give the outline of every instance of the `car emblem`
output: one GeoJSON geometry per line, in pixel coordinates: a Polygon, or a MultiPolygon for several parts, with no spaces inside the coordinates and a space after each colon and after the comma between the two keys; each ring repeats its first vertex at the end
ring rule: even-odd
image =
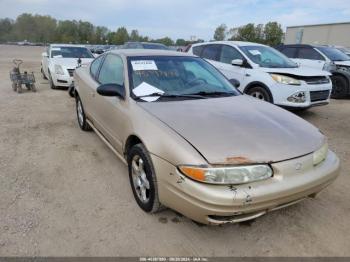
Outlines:
{"type": "Polygon", "coordinates": [[[295,165],[295,169],[298,171],[301,170],[303,166],[302,163],[298,163],[295,165]]]}

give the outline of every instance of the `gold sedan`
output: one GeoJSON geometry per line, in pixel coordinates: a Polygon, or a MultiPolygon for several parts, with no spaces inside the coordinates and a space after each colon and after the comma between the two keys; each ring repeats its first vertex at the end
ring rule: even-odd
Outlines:
{"type": "Polygon", "coordinates": [[[238,85],[237,81],[229,81],[217,70],[201,58],[178,52],[154,50],[118,50],[101,55],[90,64],[77,69],[74,76],[77,116],[79,125],[84,132],[93,129],[99,136],[128,167],[131,187],[137,204],[146,212],[157,212],[162,206],[171,208],[200,223],[213,224],[234,223],[256,218],[266,213],[295,203],[308,197],[313,197],[335,179],[339,172],[339,161],[336,155],[328,149],[327,140],[318,129],[292,113],[273,105],[241,94],[232,84],[238,85]]]}

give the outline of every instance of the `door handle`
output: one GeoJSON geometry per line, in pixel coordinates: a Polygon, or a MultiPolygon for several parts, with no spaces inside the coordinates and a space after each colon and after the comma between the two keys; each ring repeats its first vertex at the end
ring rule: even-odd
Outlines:
{"type": "Polygon", "coordinates": [[[251,75],[247,73],[245,75],[246,77],[250,77],[251,75]]]}

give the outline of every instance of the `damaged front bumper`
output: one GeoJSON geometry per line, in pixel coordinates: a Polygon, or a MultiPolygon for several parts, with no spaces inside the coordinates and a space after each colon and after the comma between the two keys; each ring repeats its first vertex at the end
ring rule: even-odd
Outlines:
{"type": "Polygon", "coordinates": [[[313,161],[312,154],[294,159],[276,163],[271,165],[274,171],[274,176],[267,180],[241,185],[213,185],[196,182],[188,178],[179,172],[175,166],[156,156],[152,155],[152,159],[157,176],[159,197],[161,203],[166,206],[175,210],[200,223],[218,225],[220,224],[240,222],[256,218],[265,214],[270,211],[276,210],[296,203],[308,197],[313,197],[324,188],[333,182],[338,175],[340,167],[339,160],[333,152],[329,151],[326,160],[317,166],[313,166],[313,161]]]}

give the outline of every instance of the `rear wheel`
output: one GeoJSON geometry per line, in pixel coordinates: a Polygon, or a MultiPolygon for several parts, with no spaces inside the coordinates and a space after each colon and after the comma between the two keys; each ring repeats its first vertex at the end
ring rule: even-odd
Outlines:
{"type": "Polygon", "coordinates": [[[157,182],[155,173],[151,159],[145,147],[141,144],[137,144],[129,150],[127,159],[128,165],[129,176],[130,182],[135,199],[140,208],[146,212],[150,213],[154,213],[161,210],[162,207],[159,201],[158,194],[157,182]]]}
{"type": "Polygon", "coordinates": [[[83,131],[91,131],[91,128],[87,121],[87,120],[83,106],[81,100],[79,96],[76,96],[76,111],[77,115],[78,123],[80,127],[83,131]]]}
{"type": "Polygon", "coordinates": [[[260,100],[266,101],[272,103],[272,98],[268,91],[263,87],[259,86],[257,86],[249,89],[247,89],[249,90],[245,93],[256,98],[260,100]]]}
{"type": "Polygon", "coordinates": [[[12,84],[12,88],[14,92],[17,92],[17,83],[13,82],[12,84]]]}
{"type": "Polygon", "coordinates": [[[17,84],[17,93],[22,93],[22,85],[21,84],[17,84]]]}
{"type": "Polygon", "coordinates": [[[334,75],[331,77],[333,86],[332,93],[332,98],[333,98],[337,99],[346,97],[349,93],[349,84],[347,80],[344,76],[338,75],[334,75]]]}

